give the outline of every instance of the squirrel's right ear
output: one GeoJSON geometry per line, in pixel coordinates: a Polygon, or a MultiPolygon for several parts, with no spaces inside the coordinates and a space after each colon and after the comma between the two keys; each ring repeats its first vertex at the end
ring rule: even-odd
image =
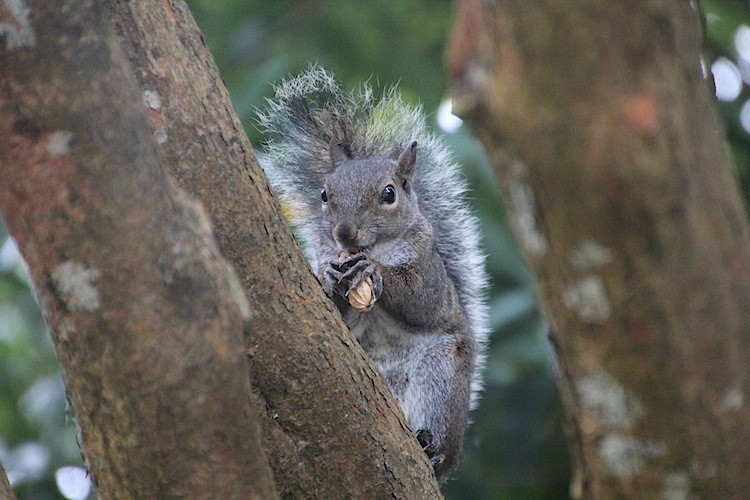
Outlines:
{"type": "Polygon", "coordinates": [[[331,161],[332,166],[337,167],[342,163],[349,158],[341,144],[337,140],[332,140],[329,146],[329,150],[331,161]]]}
{"type": "Polygon", "coordinates": [[[413,173],[416,160],[417,141],[412,141],[403,151],[398,158],[397,163],[398,167],[398,171],[402,178],[406,179],[411,177],[413,173]]]}

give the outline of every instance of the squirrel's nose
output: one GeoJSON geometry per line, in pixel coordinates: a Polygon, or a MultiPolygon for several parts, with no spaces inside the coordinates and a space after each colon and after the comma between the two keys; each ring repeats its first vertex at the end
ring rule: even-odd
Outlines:
{"type": "Polygon", "coordinates": [[[353,247],[356,242],[358,230],[355,224],[349,223],[338,223],[333,230],[333,235],[335,239],[345,247],[353,247]]]}

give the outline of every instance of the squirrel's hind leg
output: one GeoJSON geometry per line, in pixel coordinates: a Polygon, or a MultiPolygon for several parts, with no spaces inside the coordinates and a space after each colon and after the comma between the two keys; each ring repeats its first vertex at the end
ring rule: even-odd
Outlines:
{"type": "Polygon", "coordinates": [[[469,348],[461,339],[449,334],[439,334],[433,342],[420,344],[419,351],[413,353],[418,361],[411,366],[406,389],[403,395],[403,411],[417,438],[434,465],[436,474],[439,478],[452,469],[456,463],[462,447],[468,414],[471,372],[472,368],[466,360],[473,358],[460,351],[469,348]]]}

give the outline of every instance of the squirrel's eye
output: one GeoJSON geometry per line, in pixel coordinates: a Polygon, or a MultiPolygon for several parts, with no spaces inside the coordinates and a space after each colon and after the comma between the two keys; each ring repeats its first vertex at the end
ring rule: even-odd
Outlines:
{"type": "Polygon", "coordinates": [[[323,203],[327,203],[328,202],[328,198],[327,194],[325,190],[322,190],[321,193],[321,198],[323,203]]]}
{"type": "Polygon", "coordinates": [[[394,186],[389,184],[384,188],[380,198],[380,204],[392,204],[395,202],[396,194],[394,186]]]}

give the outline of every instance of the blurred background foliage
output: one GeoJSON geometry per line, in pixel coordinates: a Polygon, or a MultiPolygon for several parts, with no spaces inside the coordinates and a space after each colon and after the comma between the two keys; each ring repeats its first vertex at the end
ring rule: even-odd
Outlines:
{"type": "MultiPolygon", "coordinates": [[[[490,295],[492,333],[485,377],[486,387],[481,406],[474,412],[462,466],[444,487],[447,498],[476,499],[531,498],[564,498],[568,497],[569,460],[564,437],[560,404],[555,385],[554,362],[537,307],[529,274],[512,241],[497,186],[479,146],[455,117],[448,113],[443,55],[451,18],[451,2],[430,0],[352,2],[344,0],[267,1],[255,0],[220,2],[213,0],[188,0],[209,48],[213,52],[237,110],[256,148],[262,149],[263,137],[254,124],[254,112],[272,92],[271,84],[305,69],[313,61],[333,71],[346,88],[368,81],[378,89],[397,84],[407,101],[423,104],[436,133],[443,135],[464,167],[472,188],[471,196],[480,217],[492,284],[490,295]]],[[[0,225],[0,458],[20,498],[85,498],[92,496],[75,439],[75,427],[66,414],[65,394],[49,336],[27,284],[24,267],[7,232],[0,225]]],[[[746,197],[750,192],[750,9],[744,0],[702,0],[707,30],[706,74],[715,77],[716,93],[735,165],[746,197]]]]}

